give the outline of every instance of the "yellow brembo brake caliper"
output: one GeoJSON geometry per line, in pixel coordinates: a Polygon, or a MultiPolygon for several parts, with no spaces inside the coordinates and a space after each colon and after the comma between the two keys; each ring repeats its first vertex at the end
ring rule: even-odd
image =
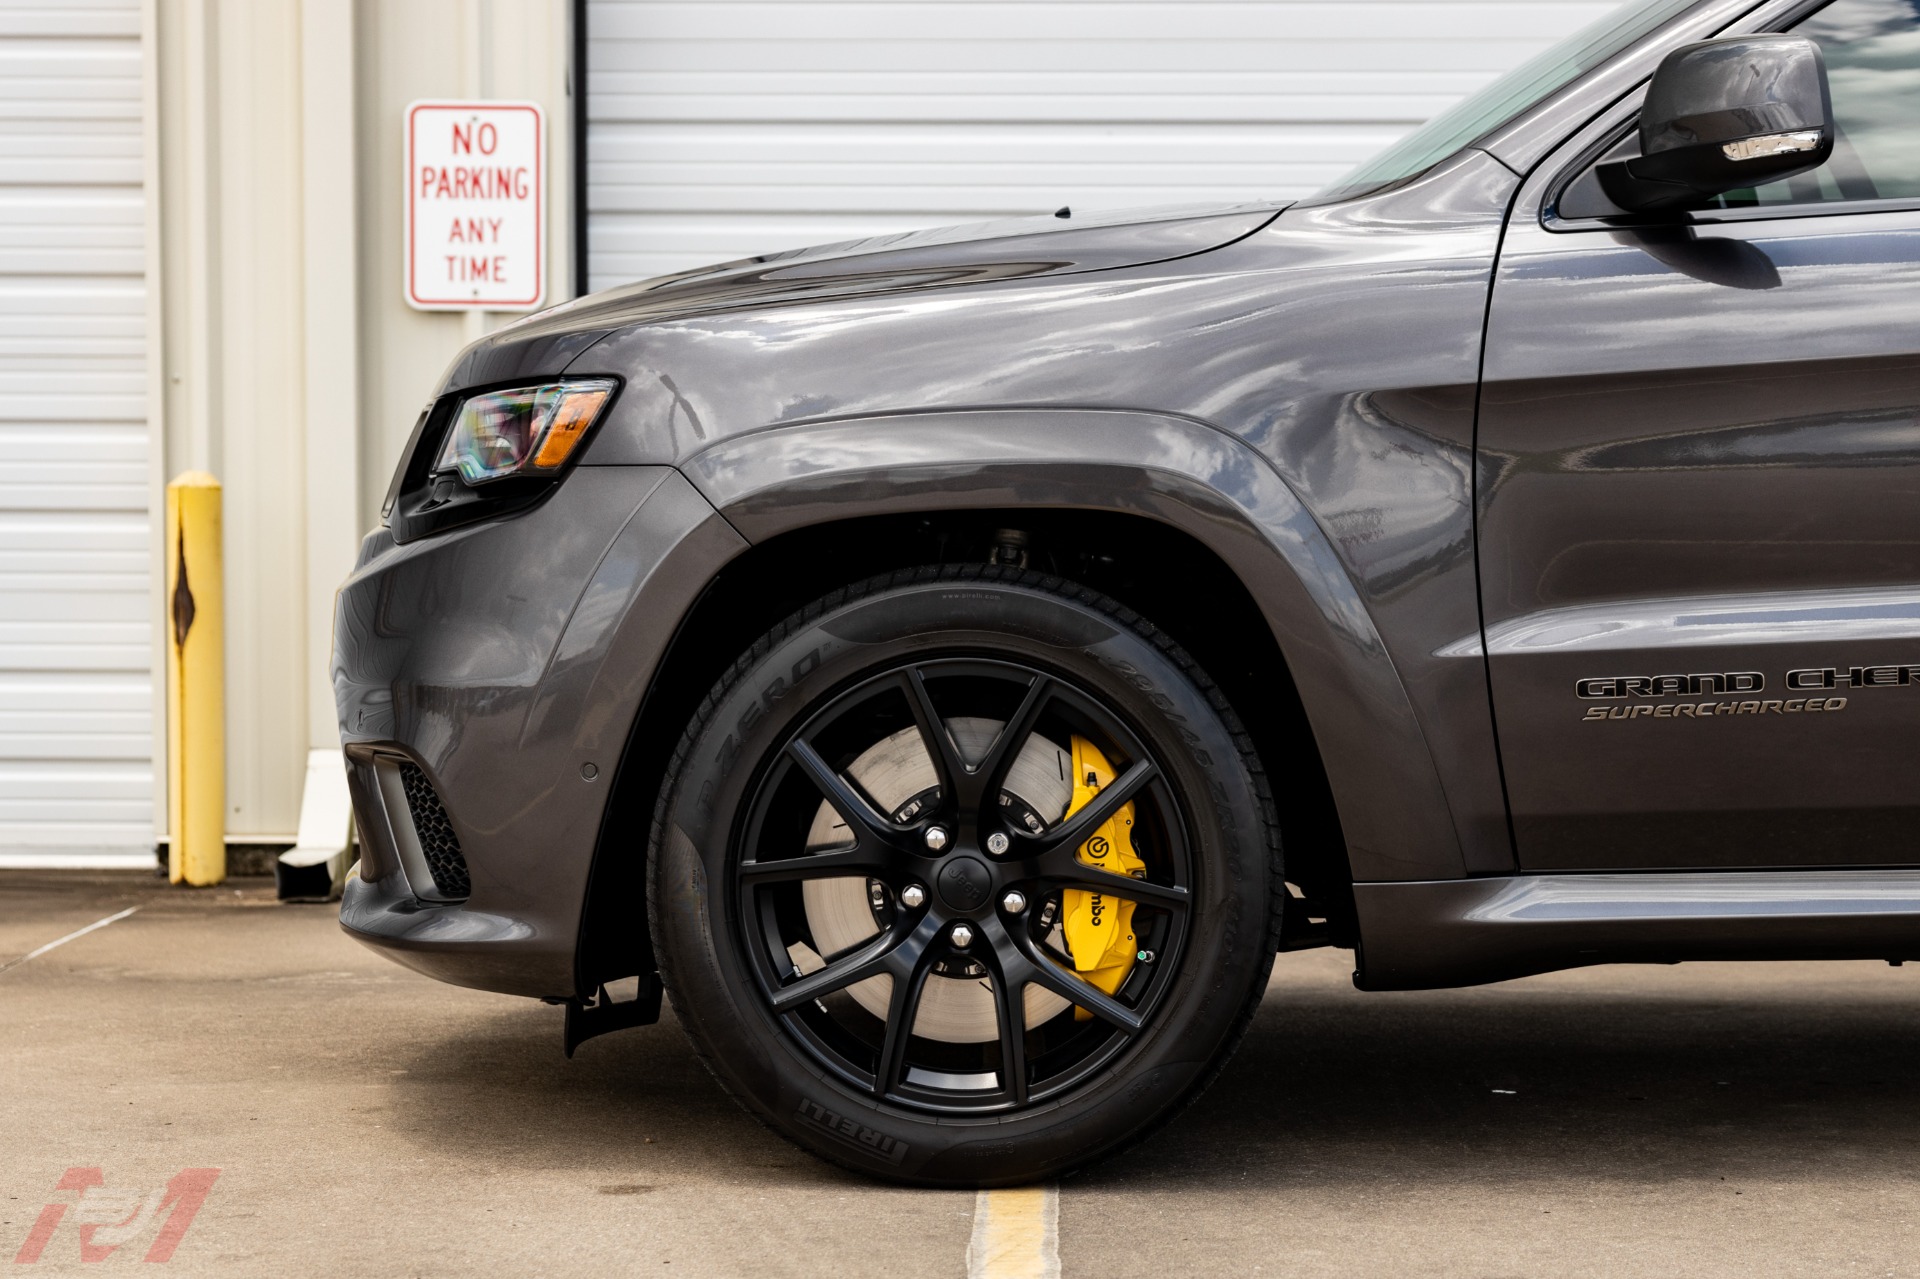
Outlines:
{"type": "MultiPolygon", "coordinates": [[[[1135,902],[1102,893],[1070,889],[1063,891],[1063,927],[1069,952],[1080,976],[1107,994],[1116,992],[1137,961],[1136,940],[1131,926],[1135,902]]],[[[1133,849],[1134,804],[1128,801],[1082,845],[1077,856],[1081,862],[1123,876],[1145,878],[1145,865],[1133,849]]],[[[1115,771],[1101,751],[1077,734],[1071,740],[1073,791],[1066,817],[1081,809],[1115,779],[1115,771]]],[[[1076,1006],[1075,1020],[1091,1020],[1092,1013],[1076,1006]]]]}

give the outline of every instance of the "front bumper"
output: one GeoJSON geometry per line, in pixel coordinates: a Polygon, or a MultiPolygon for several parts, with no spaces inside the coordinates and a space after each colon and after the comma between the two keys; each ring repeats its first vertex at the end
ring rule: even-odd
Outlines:
{"type": "MultiPolygon", "coordinates": [[[[640,704],[676,628],[716,570],[746,546],[687,481],[669,467],[580,466],[548,500],[523,514],[399,546],[383,531],[370,536],[337,601],[333,679],[362,850],[361,870],[342,898],[341,921],[348,932],[424,973],[461,985],[538,997],[573,998],[581,917],[609,795],[640,704]]],[[[637,848],[609,850],[608,855],[645,857],[637,848]]]]}

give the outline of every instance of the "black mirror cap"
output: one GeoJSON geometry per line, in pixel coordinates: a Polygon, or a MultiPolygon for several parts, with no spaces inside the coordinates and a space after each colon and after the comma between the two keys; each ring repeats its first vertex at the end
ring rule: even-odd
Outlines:
{"type": "Polygon", "coordinates": [[[1820,167],[1833,153],[1834,129],[1826,69],[1818,43],[1805,37],[1779,34],[1730,37],[1681,46],[1664,57],[1650,83],[1640,122],[1641,157],[1602,165],[1597,174],[1607,197],[1620,207],[1637,211],[1687,207],[1730,191],[1775,181],[1820,167]]]}

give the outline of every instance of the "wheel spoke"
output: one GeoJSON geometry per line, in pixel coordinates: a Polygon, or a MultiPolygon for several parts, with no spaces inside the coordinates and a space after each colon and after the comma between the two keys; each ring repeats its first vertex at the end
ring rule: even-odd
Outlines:
{"type": "Polygon", "coordinates": [[[935,925],[929,916],[923,920],[907,943],[896,949],[886,966],[892,977],[892,991],[875,1076],[875,1096],[883,1099],[896,1091],[906,1075],[906,1054],[925,984],[931,972],[937,949],[932,943],[935,925]]]}
{"type": "Polygon", "coordinates": [[[1138,904],[1185,912],[1193,898],[1186,888],[1161,885],[1117,874],[1082,862],[1069,850],[1060,849],[1042,862],[1042,876],[1049,889],[1072,889],[1121,898],[1138,904]]]}
{"type": "Polygon", "coordinates": [[[1144,1025],[1140,1015],[1084,980],[1065,971],[1041,954],[1025,958],[1024,973],[1017,974],[1043,986],[1128,1034],[1137,1033],[1144,1025]]]}
{"type": "Polygon", "coordinates": [[[900,828],[879,812],[846,778],[829,766],[808,741],[796,739],[787,748],[788,754],[820,791],[829,804],[862,842],[888,843],[900,834],[900,828]]]}
{"type": "Polygon", "coordinates": [[[886,931],[851,952],[816,971],[774,991],[771,1002],[775,1012],[784,1014],[831,993],[889,970],[889,960],[904,941],[899,931],[886,931]]]}
{"type": "Polygon", "coordinates": [[[905,686],[917,727],[939,776],[943,795],[962,812],[976,812],[988,806],[1051,695],[1051,680],[1037,674],[1030,683],[1019,707],[1003,724],[979,762],[970,766],[961,755],[950,730],[934,706],[921,670],[915,667],[906,673],[905,686]]]}
{"type": "Polygon", "coordinates": [[[1025,1009],[1026,980],[1013,976],[1024,971],[1027,962],[1015,949],[1011,938],[998,920],[988,921],[985,929],[989,943],[983,956],[990,970],[999,1040],[1000,1070],[1004,1088],[1015,1105],[1025,1105],[1029,1098],[1025,1045],[1026,1022],[1025,1009]]]}
{"type": "Polygon", "coordinates": [[[745,862],[737,868],[741,881],[747,884],[760,884],[838,876],[868,875],[880,876],[890,868],[891,860],[884,851],[863,845],[773,860],[745,862]]]}
{"type": "Polygon", "coordinates": [[[1073,814],[1038,836],[1031,837],[1044,851],[1063,847],[1077,850],[1158,774],[1156,768],[1145,759],[1135,763],[1073,814]]]}
{"type": "Polygon", "coordinates": [[[943,798],[950,804],[955,802],[970,771],[961,755],[948,727],[933,704],[920,668],[915,667],[905,673],[904,686],[919,734],[936,772],[943,798]]]}
{"type": "Polygon", "coordinates": [[[993,803],[1004,779],[1038,721],[1040,714],[1052,697],[1052,681],[1044,675],[1036,675],[1027,690],[1020,705],[1003,725],[974,771],[980,780],[983,803],[993,803]]]}

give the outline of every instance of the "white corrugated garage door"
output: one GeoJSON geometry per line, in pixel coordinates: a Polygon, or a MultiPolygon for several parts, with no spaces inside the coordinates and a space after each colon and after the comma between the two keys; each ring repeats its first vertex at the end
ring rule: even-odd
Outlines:
{"type": "Polygon", "coordinates": [[[743,255],[926,226],[1043,212],[1306,194],[1549,42],[1615,7],[1606,0],[1340,0],[1336,2],[1161,0],[589,0],[588,259],[594,288],[743,255]]]}
{"type": "Polygon", "coordinates": [[[109,854],[152,862],[152,797],[147,430],[145,399],[140,0],[0,0],[0,455],[8,463],[0,476],[0,865],[50,853],[69,861],[109,854]]]}

